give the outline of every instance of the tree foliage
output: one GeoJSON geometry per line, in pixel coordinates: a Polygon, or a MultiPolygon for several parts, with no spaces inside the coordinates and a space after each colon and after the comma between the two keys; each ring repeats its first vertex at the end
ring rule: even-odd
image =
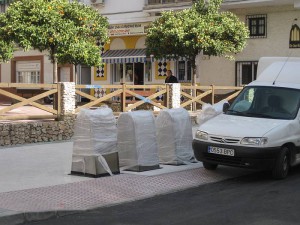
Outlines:
{"type": "MultiPolygon", "coordinates": [[[[32,48],[41,51],[48,51],[50,59],[54,65],[58,62],[61,63],[71,63],[76,65],[80,63],[92,66],[96,66],[101,64],[100,48],[97,44],[98,41],[105,42],[108,40],[107,32],[108,22],[106,18],[101,16],[97,11],[88,6],[75,2],[70,3],[66,0],[15,0],[9,7],[5,14],[5,18],[2,22],[2,32],[20,47],[26,50],[32,48]]],[[[55,68],[53,80],[57,82],[57,72],[55,68]]]]}
{"type": "Polygon", "coordinates": [[[176,12],[172,11],[167,11],[162,13],[162,16],[155,20],[150,26],[147,32],[146,44],[147,48],[147,53],[157,59],[163,58],[170,59],[177,59],[180,57],[184,57],[188,60],[190,60],[195,73],[196,64],[195,63],[196,56],[202,51],[209,55],[216,56],[224,56],[229,58],[233,57],[232,53],[237,53],[243,50],[246,45],[246,41],[249,32],[244,23],[239,20],[237,16],[230,12],[221,12],[219,11],[222,0],[212,0],[208,1],[202,0],[198,0],[191,8],[176,12]]]}
{"type": "Polygon", "coordinates": [[[6,34],[4,31],[2,24],[5,19],[4,15],[2,14],[0,14],[0,62],[6,62],[8,61],[13,57],[14,47],[13,43],[10,39],[6,34]]]}

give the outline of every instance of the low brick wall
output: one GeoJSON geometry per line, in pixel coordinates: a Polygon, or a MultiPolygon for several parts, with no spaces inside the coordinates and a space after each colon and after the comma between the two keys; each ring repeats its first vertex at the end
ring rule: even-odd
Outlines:
{"type": "Polygon", "coordinates": [[[75,117],[69,117],[64,119],[64,121],[44,121],[22,122],[0,123],[0,146],[5,146],[23,144],[28,143],[47,142],[65,140],[69,140],[73,135],[75,117]]]}

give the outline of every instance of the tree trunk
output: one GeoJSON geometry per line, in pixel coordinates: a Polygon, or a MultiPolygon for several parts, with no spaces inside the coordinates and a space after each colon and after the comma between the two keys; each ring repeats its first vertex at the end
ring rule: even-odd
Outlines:
{"type": "Polygon", "coordinates": [[[76,76],[78,75],[77,72],[78,74],[77,68],[78,64],[74,64],[75,68],[75,75],[74,79],[75,85],[76,85],[78,81],[77,82],[78,77],[76,76]]]}
{"type": "Polygon", "coordinates": [[[57,61],[54,57],[53,62],[53,83],[56,83],[54,84],[58,83],[58,70],[57,61]]]}
{"type": "MultiPolygon", "coordinates": [[[[53,64],[53,84],[57,84],[58,82],[58,71],[57,60],[54,55],[54,51],[53,48],[50,52],[51,58],[51,60],[53,64]]],[[[53,96],[53,108],[57,110],[58,110],[58,97],[59,99],[58,93],[55,93],[53,96]]]]}

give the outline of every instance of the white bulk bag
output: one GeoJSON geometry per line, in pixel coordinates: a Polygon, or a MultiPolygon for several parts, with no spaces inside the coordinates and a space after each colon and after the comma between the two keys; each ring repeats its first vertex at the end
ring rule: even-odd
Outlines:
{"type": "Polygon", "coordinates": [[[118,150],[119,157],[120,167],[125,167],[125,169],[140,171],[159,168],[159,162],[157,144],[156,136],[155,119],[152,112],[148,111],[140,110],[131,112],[121,113],[118,119],[117,126],[118,130],[117,134],[118,150]]]}
{"type": "Polygon", "coordinates": [[[193,151],[192,146],[193,135],[192,134],[192,126],[189,114],[184,108],[175,108],[161,111],[158,116],[156,120],[157,136],[159,152],[159,158],[161,163],[166,164],[176,164],[174,165],[186,164],[196,162],[193,151]]]}
{"type": "Polygon", "coordinates": [[[82,109],[78,114],[75,122],[75,126],[73,140],[72,170],[72,172],[89,173],[96,175],[100,170],[93,169],[100,166],[101,167],[110,174],[112,174],[110,167],[111,162],[107,163],[105,158],[110,157],[110,153],[111,154],[115,155],[116,159],[113,163],[115,168],[113,172],[118,172],[118,166],[117,145],[117,133],[116,120],[111,109],[106,106],[104,106],[94,110],[88,109],[82,109]],[[91,156],[93,160],[90,160],[91,156]],[[80,166],[76,165],[80,163],[80,166]]]}
{"type": "Polygon", "coordinates": [[[117,151],[117,133],[116,120],[111,109],[104,106],[94,110],[88,109],[82,109],[78,114],[75,122],[75,126],[73,140],[73,153],[85,154],[102,153],[106,153],[113,152],[117,151]]]}

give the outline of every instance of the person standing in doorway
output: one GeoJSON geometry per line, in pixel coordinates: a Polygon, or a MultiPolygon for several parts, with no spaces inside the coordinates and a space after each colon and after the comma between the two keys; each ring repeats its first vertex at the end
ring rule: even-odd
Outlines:
{"type": "Polygon", "coordinates": [[[173,75],[171,70],[167,70],[167,76],[165,80],[165,83],[178,83],[178,82],[177,78],[173,75]]]}
{"type": "Polygon", "coordinates": [[[134,75],[134,83],[135,85],[139,85],[140,84],[139,79],[139,75],[138,77],[137,72],[135,72],[134,75]]]}

